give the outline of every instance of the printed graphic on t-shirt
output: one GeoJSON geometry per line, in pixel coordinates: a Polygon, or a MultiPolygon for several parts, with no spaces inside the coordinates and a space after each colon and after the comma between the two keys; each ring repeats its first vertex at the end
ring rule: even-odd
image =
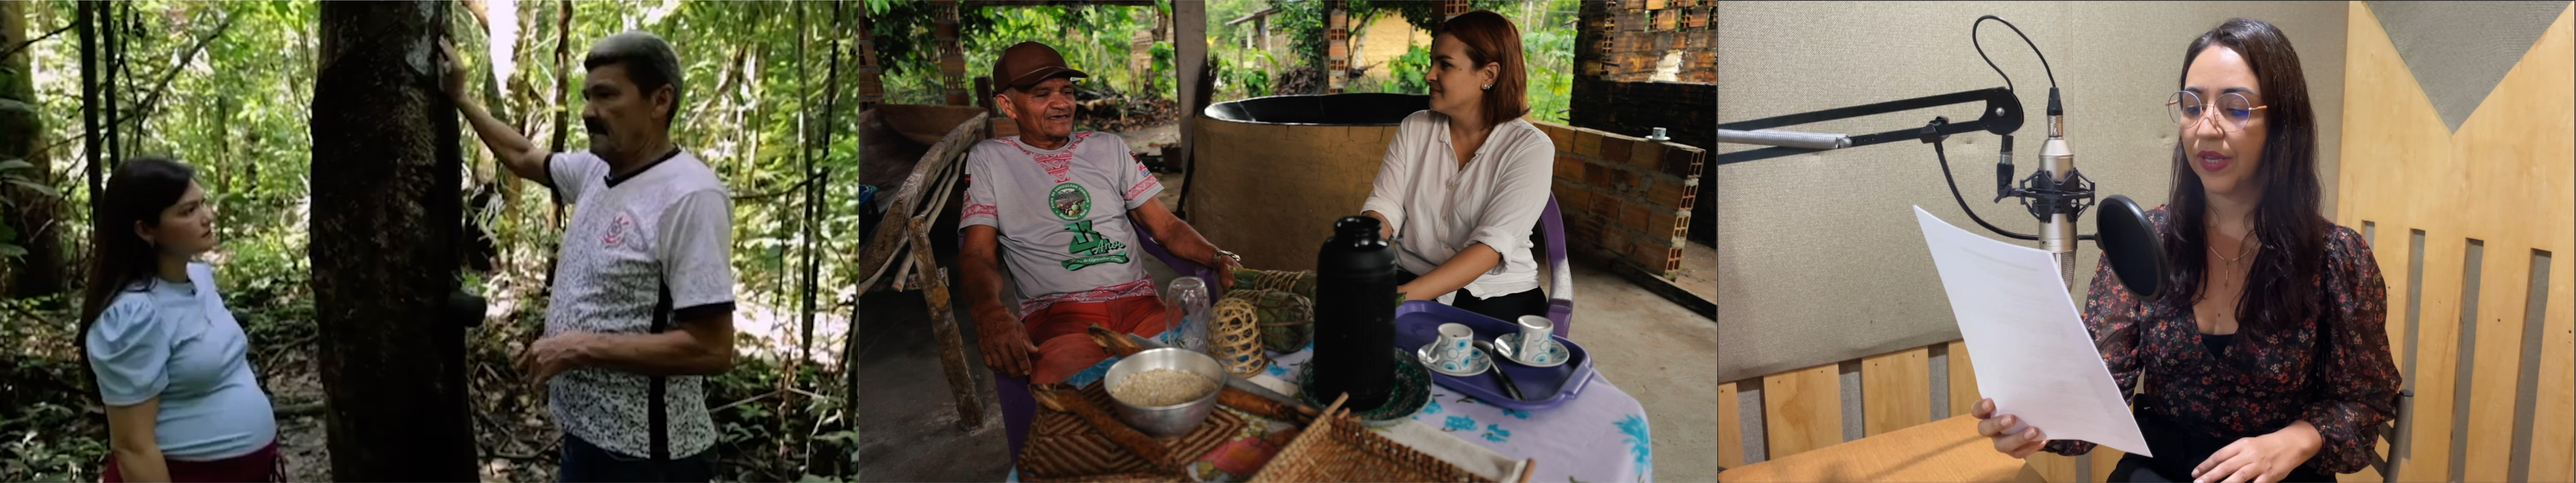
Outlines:
{"type": "Polygon", "coordinates": [[[969,153],[959,228],[981,225],[994,226],[999,258],[1014,279],[1024,314],[1060,301],[1103,301],[1155,293],[1136,248],[1144,241],[1126,214],[1163,189],[1117,136],[1077,131],[1058,149],[1037,151],[1013,136],[979,142],[969,153]]]}
{"type": "Polygon", "coordinates": [[[1051,189],[1049,199],[1052,210],[1059,217],[1066,220],[1082,220],[1090,211],[1090,197],[1087,191],[1078,183],[1060,183],[1051,189]]]}
{"type": "Polygon", "coordinates": [[[1061,262],[1067,271],[1080,270],[1089,266],[1101,264],[1121,264],[1130,262],[1125,244],[1100,234],[1092,229],[1093,223],[1090,219],[1066,225],[1066,229],[1074,232],[1075,238],[1068,248],[1067,253],[1082,256],[1061,262]]]}

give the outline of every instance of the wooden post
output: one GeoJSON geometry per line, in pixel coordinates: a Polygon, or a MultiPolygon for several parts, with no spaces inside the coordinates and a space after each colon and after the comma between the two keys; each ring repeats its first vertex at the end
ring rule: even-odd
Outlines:
{"type": "MultiPolygon", "coordinates": [[[[1209,84],[1202,81],[1209,74],[1206,5],[1199,2],[1175,2],[1173,6],[1172,22],[1174,26],[1174,65],[1177,75],[1176,90],[1184,111],[1180,114],[1178,159],[1164,162],[1181,166],[1194,166],[1195,120],[1209,101],[1209,84]]],[[[1174,206],[1175,215],[1187,219],[1186,207],[1174,206]]]]}
{"type": "Polygon", "coordinates": [[[962,55],[958,29],[959,24],[960,2],[952,0],[938,2],[935,10],[935,31],[940,57],[941,79],[945,89],[947,105],[958,106],[969,105],[963,79],[966,65],[962,55]]]}
{"type": "Polygon", "coordinates": [[[990,76],[977,76],[973,78],[974,92],[974,104],[985,109],[987,116],[1003,114],[992,101],[996,93],[990,76]]]}
{"type": "Polygon", "coordinates": [[[1342,94],[1348,81],[1349,59],[1349,37],[1348,12],[1345,1],[1338,0],[1327,0],[1326,5],[1326,32],[1328,40],[1326,71],[1328,83],[1326,94],[1342,94]]]}
{"type": "Polygon", "coordinates": [[[881,65],[873,45],[869,16],[864,5],[857,9],[856,36],[857,54],[855,72],[857,80],[856,103],[858,112],[865,112],[873,109],[882,101],[881,65]]]}
{"type": "Polygon", "coordinates": [[[957,324],[953,314],[946,282],[937,265],[927,235],[929,224],[926,216],[909,218],[908,230],[912,243],[912,254],[922,281],[923,295],[933,322],[934,337],[937,341],[942,367],[959,413],[959,428],[969,430],[981,426],[983,403],[981,394],[972,377],[957,324]]]}

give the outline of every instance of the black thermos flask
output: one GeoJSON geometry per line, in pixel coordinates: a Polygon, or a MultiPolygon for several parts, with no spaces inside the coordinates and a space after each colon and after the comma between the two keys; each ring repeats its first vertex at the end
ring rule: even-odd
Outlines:
{"type": "Polygon", "coordinates": [[[1350,396],[1344,406],[1358,412],[1377,408],[1387,400],[1393,380],[1393,320],[1395,313],[1397,280],[1394,249],[1380,235],[1380,221],[1367,215],[1340,218],[1334,224],[1334,235],[1319,251],[1314,306],[1315,338],[1312,367],[1316,400],[1329,402],[1346,391],[1350,396]]]}

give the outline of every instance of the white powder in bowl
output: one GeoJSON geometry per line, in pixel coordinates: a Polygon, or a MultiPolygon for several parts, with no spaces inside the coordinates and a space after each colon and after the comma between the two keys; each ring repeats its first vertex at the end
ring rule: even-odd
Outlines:
{"type": "Polygon", "coordinates": [[[1116,399],[1141,407],[1161,407],[1186,403],[1201,398],[1219,389],[1215,382],[1196,374],[1172,369],[1154,369],[1126,376],[1109,390],[1116,399]]]}

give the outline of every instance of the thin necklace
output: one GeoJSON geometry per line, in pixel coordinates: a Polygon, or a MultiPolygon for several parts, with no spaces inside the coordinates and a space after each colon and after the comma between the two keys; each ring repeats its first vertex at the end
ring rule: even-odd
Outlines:
{"type": "Polygon", "coordinates": [[[2214,256],[2226,262],[2222,270],[2222,285],[2233,280],[2236,266],[2258,246],[2255,242],[2254,231],[2249,229],[2247,239],[2240,241],[2239,255],[2233,258],[2229,258],[2215,251],[2214,246],[2207,247],[2214,256]]]}

